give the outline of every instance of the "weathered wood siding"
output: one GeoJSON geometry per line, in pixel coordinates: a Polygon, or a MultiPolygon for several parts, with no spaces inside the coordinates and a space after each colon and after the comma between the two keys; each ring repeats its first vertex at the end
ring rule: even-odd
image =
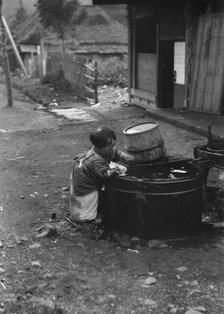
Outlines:
{"type": "Polygon", "coordinates": [[[137,53],[137,75],[136,79],[137,83],[137,89],[145,90],[150,92],[153,93],[157,94],[157,57],[155,54],[143,53],[137,53]]]}
{"type": "Polygon", "coordinates": [[[224,78],[224,14],[211,14],[209,15],[201,16],[199,20],[197,32],[195,50],[192,75],[189,92],[189,110],[219,114],[221,113],[223,104],[224,78]]]}

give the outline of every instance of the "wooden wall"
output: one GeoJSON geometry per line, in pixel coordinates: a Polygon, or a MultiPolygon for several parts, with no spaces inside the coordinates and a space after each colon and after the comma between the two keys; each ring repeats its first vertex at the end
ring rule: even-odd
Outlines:
{"type": "Polygon", "coordinates": [[[136,85],[137,89],[145,90],[155,94],[157,94],[157,58],[156,54],[142,53],[137,53],[137,62],[136,85]]]}
{"type": "Polygon", "coordinates": [[[224,76],[224,14],[210,14],[199,17],[194,58],[193,63],[193,67],[190,84],[189,93],[189,110],[219,114],[222,112],[223,108],[224,76]]]}

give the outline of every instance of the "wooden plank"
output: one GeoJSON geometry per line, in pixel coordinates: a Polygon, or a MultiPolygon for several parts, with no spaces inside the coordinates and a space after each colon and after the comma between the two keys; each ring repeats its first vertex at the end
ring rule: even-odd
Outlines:
{"type": "Polygon", "coordinates": [[[200,110],[203,110],[204,95],[205,89],[205,79],[207,71],[207,67],[209,58],[209,45],[210,41],[211,23],[211,17],[209,16],[205,16],[204,21],[204,26],[203,37],[200,50],[201,52],[198,77],[197,82],[198,82],[197,87],[196,93],[195,104],[196,108],[200,110]]]}
{"type": "Polygon", "coordinates": [[[143,99],[147,100],[151,102],[157,103],[157,95],[151,93],[146,91],[134,89],[131,89],[131,96],[134,96],[140,98],[138,99],[143,99]]]}
{"type": "Polygon", "coordinates": [[[131,87],[136,88],[136,23],[134,20],[133,25],[132,32],[133,30],[132,46],[133,51],[132,54],[132,83],[131,87]]]}
{"type": "Polygon", "coordinates": [[[194,61],[193,78],[190,90],[190,94],[189,109],[194,111],[216,113],[221,113],[223,100],[224,70],[224,44],[223,40],[224,34],[224,15],[218,15],[208,15],[200,18],[198,30],[196,50],[194,61]]]}
{"type": "Polygon", "coordinates": [[[128,57],[129,55],[128,60],[128,96],[129,96],[128,100],[129,104],[131,101],[130,96],[131,98],[131,89],[133,85],[132,81],[133,73],[132,61],[133,59],[133,48],[131,47],[135,46],[133,44],[133,26],[131,21],[132,11],[131,7],[129,5],[128,7],[128,57]]]}
{"type": "Polygon", "coordinates": [[[132,96],[131,99],[131,104],[137,105],[138,106],[142,108],[147,110],[151,108],[151,109],[155,109],[157,107],[155,103],[142,99],[137,98],[139,97],[132,96]]]}
{"type": "Polygon", "coordinates": [[[88,69],[92,71],[94,71],[94,69],[90,66],[86,64],[83,65],[88,69]]]}
{"type": "Polygon", "coordinates": [[[95,80],[95,78],[89,75],[85,74],[84,76],[89,79],[94,80],[95,80]]]}
{"type": "Polygon", "coordinates": [[[215,39],[220,42],[219,43],[219,47],[218,51],[217,56],[215,59],[215,67],[218,71],[217,75],[213,83],[214,85],[214,89],[212,101],[212,112],[217,112],[221,113],[223,104],[223,94],[224,90],[223,86],[224,82],[224,43],[223,39],[224,33],[224,14],[219,20],[219,33],[217,38],[215,39]]]}
{"type": "Polygon", "coordinates": [[[222,23],[224,16],[221,18],[216,17],[216,31],[214,40],[216,43],[216,50],[214,54],[213,55],[213,64],[214,76],[212,80],[212,85],[210,88],[210,99],[209,108],[211,112],[219,112],[220,99],[222,99],[223,72],[223,66],[224,68],[223,59],[223,48],[220,47],[223,46],[223,38],[222,23]]]}
{"type": "Polygon", "coordinates": [[[199,64],[200,50],[202,38],[203,28],[203,18],[200,18],[198,22],[197,32],[196,41],[195,53],[194,56],[193,61],[192,78],[189,89],[189,109],[193,109],[195,105],[196,92],[197,88],[197,79],[199,71],[199,64]]]}
{"type": "Polygon", "coordinates": [[[191,109],[199,108],[198,103],[197,105],[198,97],[198,90],[200,85],[200,81],[201,69],[203,67],[202,62],[202,49],[204,40],[204,36],[205,32],[204,33],[205,17],[203,16],[199,18],[199,22],[197,36],[197,40],[195,56],[194,61],[194,72],[192,84],[192,94],[193,98],[191,98],[191,109]]]}
{"type": "Polygon", "coordinates": [[[137,82],[137,88],[140,89],[149,91],[154,93],[157,92],[157,56],[156,54],[142,53],[138,53],[137,56],[137,78],[136,76],[137,82]]]}
{"type": "Polygon", "coordinates": [[[94,99],[90,98],[85,96],[84,98],[89,101],[94,102],[94,99]]]}
{"type": "Polygon", "coordinates": [[[83,86],[87,89],[86,90],[90,92],[94,92],[95,91],[91,88],[85,85],[83,86]]]}
{"type": "Polygon", "coordinates": [[[209,43],[207,39],[207,49],[209,50],[208,55],[208,60],[206,72],[206,75],[204,79],[205,88],[204,95],[204,99],[203,103],[202,110],[209,111],[210,109],[210,99],[212,98],[211,93],[213,93],[213,84],[212,80],[214,79],[214,73],[213,69],[214,65],[214,59],[215,53],[217,50],[217,45],[216,40],[213,39],[217,37],[217,34],[215,34],[216,28],[216,26],[214,24],[214,20],[211,16],[212,21],[212,25],[210,33],[211,33],[210,39],[209,43]]]}

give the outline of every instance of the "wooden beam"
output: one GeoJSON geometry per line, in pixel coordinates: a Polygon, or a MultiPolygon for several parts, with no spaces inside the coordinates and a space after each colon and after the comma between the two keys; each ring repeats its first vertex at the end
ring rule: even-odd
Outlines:
{"type": "Polygon", "coordinates": [[[94,71],[94,69],[90,66],[86,64],[83,65],[88,69],[92,71],[94,71]]]}
{"type": "Polygon", "coordinates": [[[142,99],[155,103],[157,103],[157,95],[151,93],[143,90],[133,89],[131,89],[131,96],[134,96],[140,98],[138,99],[142,99]]]}
{"type": "Polygon", "coordinates": [[[95,80],[95,78],[89,75],[85,74],[84,76],[89,79],[94,80],[95,80]]]}
{"type": "Polygon", "coordinates": [[[128,4],[129,0],[92,0],[92,1],[94,5],[97,4],[95,5],[106,4],[128,4]]]}
{"type": "Polygon", "coordinates": [[[85,86],[86,90],[93,93],[95,91],[93,89],[85,85],[84,88],[85,86]]]}
{"type": "Polygon", "coordinates": [[[152,109],[158,108],[157,107],[156,103],[152,102],[151,102],[148,100],[137,98],[139,97],[132,96],[131,99],[131,104],[137,105],[138,106],[142,108],[147,110],[152,109]]]}

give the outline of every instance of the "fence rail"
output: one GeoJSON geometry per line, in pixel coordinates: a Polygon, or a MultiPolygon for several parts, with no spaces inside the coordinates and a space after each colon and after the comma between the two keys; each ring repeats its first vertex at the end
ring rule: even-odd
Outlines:
{"type": "Polygon", "coordinates": [[[95,66],[93,67],[87,63],[85,58],[75,56],[71,53],[66,53],[52,52],[47,54],[46,67],[46,74],[50,77],[56,76],[62,73],[67,81],[69,82],[71,87],[73,91],[75,91],[76,95],[87,100],[91,102],[98,103],[97,82],[97,62],[95,62],[95,66]]]}

